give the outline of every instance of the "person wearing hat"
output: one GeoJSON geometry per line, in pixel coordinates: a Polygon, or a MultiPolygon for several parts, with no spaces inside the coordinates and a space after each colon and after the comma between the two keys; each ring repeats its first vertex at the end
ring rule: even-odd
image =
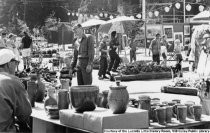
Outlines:
{"type": "Polygon", "coordinates": [[[31,105],[28,98],[28,94],[22,83],[19,78],[14,75],[15,73],[15,69],[18,62],[15,58],[14,52],[10,50],[5,48],[0,50],[0,132],[16,132],[15,124],[16,122],[21,123],[20,126],[27,125],[28,125],[27,122],[29,122],[29,118],[32,112],[31,105]]]}
{"type": "Polygon", "coordinates": [[[153,62],[157,62],[158,66],[160,63],[160,58],[161,46],[160,35],[161,34],[157,33],[155,38],[152,40],[150,45],[149,48],[152,52],[152,58],[153,62]]]}
{"type": "MultiPolygon", "coordinates": [[[[78,85],[91,85],[92,83],[92,73],[93,61],[95,53],[94,48],[94,40],[92,35],[86,36],[82,27],[80,24],[77,24],[77,25],[73,27],[74,35],[75,33],[76,39],[74,40],[74,44],[77,46],[78,54],[76,57],[75,55],[73,60],[75,60],[77,57],[77,66],[76,64],[77,70],[77,79],[78,85]]],[[[71,68],[71,70],[72,72],[74,68],[71,68]]],[[[71,66],[73,66],[72,64],[71,66]]]]}

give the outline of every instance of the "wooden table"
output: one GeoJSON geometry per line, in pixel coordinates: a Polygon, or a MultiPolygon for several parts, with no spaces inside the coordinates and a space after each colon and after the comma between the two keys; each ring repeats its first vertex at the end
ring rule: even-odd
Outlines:
{"type": "Polygon", "coordinates": [[[31,114],[33,126],[32,127],[32,132],[35,133],[61,133],[59,132],[64,133],[91,133],[88,131],[84,130],[73,127],[70,127],[61,123],[59,119],[50,119],[48,115],[47,117],[46,111],[45,113],[43,102],[42,104],[38,103],[35,103],[35,107],[32,110],[32,114],[31,114]]]}
{"type": "Polygon", "coordinates": [[[187,118],[186,121],[186,123],[180,123],[176,118],[172,118],[172,122],[170,123],[165,124],[167,125],[161,125],[156,122],[152,123],[154,122],[151,122],[150,125],[149,129],[187,129],[202,128],[209,129],[210,127],[210,116],[204,115],[202,115],[201,121],[196,121],[192,119],[187,118]]]}

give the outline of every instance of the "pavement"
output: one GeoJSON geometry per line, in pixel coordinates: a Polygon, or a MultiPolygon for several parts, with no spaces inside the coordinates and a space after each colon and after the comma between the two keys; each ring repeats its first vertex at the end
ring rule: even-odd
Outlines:
{"type": "MultiPolygon", "coordinates": [[[[121,84],[127,86],[127,90],[131,99],[132,98],[138,99],[138,96],[143,95],[148,95],[152,98],[160,98],[161,101],[170,101],[174,99],[180,99],[182,103],[186,102],[187,101],[193,101],[198,104],[200,103],[200,99],[196,96],[180,95],[175,94],[161,93],[161,87],[165,85],[171,84],[173,82],[172,79],[166,79],[162,80],[147,80],[135,81],[131,81],[121,82],[121,84]]],[[[109,88],[111,85],[115,85],[115,82],[111,82],[110,80],[99,80],[98,77],[98,70],[93,70],[93,83],[91,84],[99,86],[100,92],[104,91],[105,90],[109,90],[109,88]]],[[[145,53],[144,49],[139,49],[137,52],[137,60],[152,60],[152,57],[147,55],[145,55],[145,53]]],[[[193,77],[197,75],[191,72],[184,72],[184,77],[187,78],[193,77]]],[[[120,56],[123,57],[129,58],[129,52],[126,52],[126,54],[122,52],[120,56]]],[[[77,80],[75,76],[72,81],[72,86],[76,86],[77,84],[77,80]]],[[[183,63],[183,67],[188,67],[189,65],[189,63],[184,61],[183,63]]],[[[170,61],[172,62],[168,62],[168,65],[174,65],[175,63],[175,61],[170,61]]],[[[21,60],[20,66],[20,70],[22,70],[23,63],[21,60]]],[[[45,59],[44,62],[50,66],[47,59],[45,59]]],[[[148,54],[148,49],[147,52],[148,54]]]]}

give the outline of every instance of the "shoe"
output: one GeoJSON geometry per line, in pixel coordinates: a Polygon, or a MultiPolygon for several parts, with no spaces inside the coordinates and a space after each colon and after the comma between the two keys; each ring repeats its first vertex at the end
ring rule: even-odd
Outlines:
{"type": "Polygon", "coordinates": [[[110,79],[106,76],[103,76],[103,79],[110,79]]]}
{"type": "Polygon", "coordinates": [[[112,72],[119,72],[115,69],[112,69],[112,72]]]}
{"type": "Polygon", "coordinates": [[[100,76],[99,75],[98,79],[101,80],[104,78],[100,76]]]}
{"type": "Polygon", "coordinates": [[[110,75],[112,74],[108,71],[107,70],[106,74],[110,75]]]}

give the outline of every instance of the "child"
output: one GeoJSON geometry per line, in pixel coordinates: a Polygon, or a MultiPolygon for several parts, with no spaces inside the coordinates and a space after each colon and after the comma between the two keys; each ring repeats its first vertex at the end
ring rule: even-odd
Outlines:
{"type": "Polygon", "coordinates": [[[60,74],[60,79],[69,79],[70,80],[69,85],[70,86],[71,86],[72,76],[72,71],[70,71],[71,67],[71,60],[72,58],[68,56],[64,58],[64,62],[65,66],[61,69],[60,74]]]}
{"type": "Polygon", "coordinates": [[[177,38],[174,42],[174,51],[176,58],[176,64],[174,70],[175,68],[174,73],[178,73],[177,74],[178,77],[182,77],[182,60],[183,60],[181,52],[183,48],[183,46],[181,46],[179,38],[178,40],[177,38]]]}

